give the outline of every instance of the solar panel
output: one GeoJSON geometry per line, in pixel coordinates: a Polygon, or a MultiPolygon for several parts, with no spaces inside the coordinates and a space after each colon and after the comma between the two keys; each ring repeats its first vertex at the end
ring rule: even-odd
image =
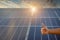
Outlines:
{"type": "MultiPolygon", "coordinates": [[[[1,13],[0,18],[0,40],[60,40],[60,35],[57,35],[53,34],[55,35],[52,34],[42,35],[40,30],[41,30],[42,23],[44,23],[49,29],[60,28],[60,9],[58,8],[45,8],[41,11],[40,11],[35,15],[32,17],[30,15],[30,11],[29,13],[27,9],[22,9],[24,8],[20,9],[16,9],[12,8],[14,9],[10,9],[6,8],[8,9],[2,9],[2,12],[0,8],[0,15],[1,13]]],[[[40,9],[39,8],[39,10],[40,10],[40,9]]]]}

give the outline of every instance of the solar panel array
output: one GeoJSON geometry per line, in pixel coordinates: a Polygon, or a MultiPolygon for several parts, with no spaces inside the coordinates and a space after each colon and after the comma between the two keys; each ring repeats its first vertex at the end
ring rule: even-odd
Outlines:
{"type": "Polygon", "coordinates": [[[60,40],[60,35],[46,34],[48,35],[42,35],[40,29],[41,31],[42,23],[44,23],[49,29],[60,28],[60,9],[58,8],[49,8],[39,9],[39,11],[40,12],[36,13],[37,14],[32,17],[30,14],[32,13],[27,10],[29,9],[10,9],[6,8],[8,9],[0,9],[0,40],[60,40]]]}

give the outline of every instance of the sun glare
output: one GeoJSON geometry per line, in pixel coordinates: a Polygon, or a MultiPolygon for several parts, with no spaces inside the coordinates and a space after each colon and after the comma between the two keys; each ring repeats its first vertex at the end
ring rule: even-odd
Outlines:
{"type": "Polygon", "coordinates": [[[32,16],[35,14],[36,10],[36,8],[34,7],[31,8],[32,16]]]}
{"type": "Polygon", "coordinates": [[[32,9],[32,12],[35,12],[36,8],[34,6],[32,9]]]}

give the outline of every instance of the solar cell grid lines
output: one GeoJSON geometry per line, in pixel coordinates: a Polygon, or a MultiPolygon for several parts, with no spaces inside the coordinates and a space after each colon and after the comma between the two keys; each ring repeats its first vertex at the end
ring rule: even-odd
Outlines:
{"type": "Polygon", "coordinates": [[[41,11],[40,11],[35,15],[33,17],[29,14],[27,14],[32,12],[27,12],[27,9],[16,9],[12,8],[14,9],[2,9],[2,12],[0,8],[0,15],[1,13],[0,18],[0,40],[60,40],[60,35],[54,35],[50,34],[46,35],[42,35],[40,31],[41,29],[42,23],[43,23],[48,27],[46,28],[52,29],[56,28],[60,28],[60,9],[58,8],[44,8],[41,13],[41,11]],[[11,10],[12,10],[12,11],[11,12],[11,10]]]}

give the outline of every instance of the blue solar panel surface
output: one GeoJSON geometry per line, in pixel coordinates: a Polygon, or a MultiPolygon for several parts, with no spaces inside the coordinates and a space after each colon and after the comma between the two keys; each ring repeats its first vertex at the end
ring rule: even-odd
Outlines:
{"type": "Polygon", "coordinates": [[[8,9],[0,9],[0,40],[60,40],[60,35],[46,34],[48,35],[42,35],[40,30],[41,30],[42,23],[44,23],[49,29],[60,28],[60,9],[58,8],[49,8],[39,9],[39,11],[40,12],[36,13],[37,14],[32,17],[30,14],[32,13],[27,10],[29,9],[22,9],[24,8],[18,9],[10,9],[6,8],[8,9]]]}

